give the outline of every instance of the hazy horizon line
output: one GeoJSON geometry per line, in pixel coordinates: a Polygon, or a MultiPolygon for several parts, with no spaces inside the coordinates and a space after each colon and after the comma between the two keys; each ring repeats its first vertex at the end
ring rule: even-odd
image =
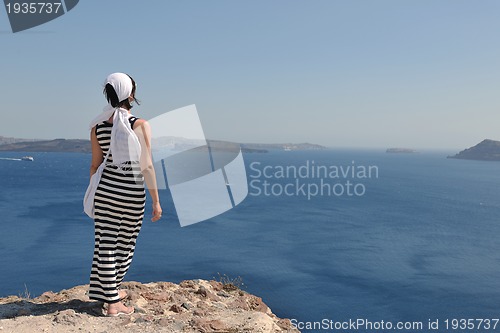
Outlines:
{"type": "MultiPolygon", "coordinates": [[[[448,151],[463,150],[474,146],[480,142],[467,147],[431,147],[402,145],[380,146],[342,145],[328,145],[311,142],[296,142],[292,141],[284,142],[260,142],[256,141],[252,142],[241,142],[211,138],[207,138],[207,140],[237,143],[239,144],[272,145],[285,145],[290,144],[294,145],[305,144],[317,145],[327,149],[342,149],[369,150],[385,150],[393,148],[408,149],[415,150],[416,153],[424,151],[448,151]]],[[[18,140],[37,141],[67,140],[79,140],[90,141],[89,139],[83,138],[66,138],[62,137],[54,138],[31,138],[9,137],[0,135],[0,138],[6,138],[18,140]]],[[[500,141],[498,140],[488,139],[495,141],[500,141]]]]}

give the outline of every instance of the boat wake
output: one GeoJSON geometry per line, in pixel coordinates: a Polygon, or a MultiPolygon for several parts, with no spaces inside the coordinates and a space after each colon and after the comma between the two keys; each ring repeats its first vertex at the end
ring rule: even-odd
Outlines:
{"type": "Polygon", "coordinates": [[[18,158],[0,158],[0,160],[5,160],[18,161],[22,161],[22,159],[18,158]]]}

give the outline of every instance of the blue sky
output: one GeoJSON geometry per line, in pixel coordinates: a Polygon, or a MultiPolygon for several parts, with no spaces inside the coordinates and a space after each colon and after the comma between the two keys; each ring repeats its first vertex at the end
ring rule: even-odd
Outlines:
{"type": "Polygon", "coordinates": [[[474,145],[485,138],[500,140],[500,36],[500,1],[422,0],[415,1],[254,0],[250,1],[208,0],[148,1],[106,0],[102,1],[82,1],[71,11],[58,19],[24,32],[12,34],[4,8],[0,8],[0,38],[1,42],[0,85],[2,93],[0,135],[31,138],[88,138],[87,124],[103,108],[102,82],[109,73],[119,71],[130,73],[138,83],[138,96],[143,104],[133,110],[135,114],[146,119],[189,104],[196,104],[208,138],[245,142],[311,142],[333,147],[383,148],[396,147],[460,149],[474,145]]]}

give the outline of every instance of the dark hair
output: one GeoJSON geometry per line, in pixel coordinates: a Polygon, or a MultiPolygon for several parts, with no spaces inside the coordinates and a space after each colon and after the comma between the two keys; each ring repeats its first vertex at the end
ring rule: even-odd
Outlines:
{"type": "MultiPolygon", "coordinates": [[[[111,105],[111,106],[115,108],[120,107],[129,110],[133,107],[129,101],[128,97],[122,101],[118,101],[118,97],[116,92],[112,85],[108,83],[105,87],[103,91],[104,94],[107,100],[111,105]]],[[[128,75],[132,82],[132,88],[131,97],[132,95],[134,101],[139,105],[140,105],[139,99],[138,101],[135,96],[136,88],[136,84],[133,78],[128,75]]]]}

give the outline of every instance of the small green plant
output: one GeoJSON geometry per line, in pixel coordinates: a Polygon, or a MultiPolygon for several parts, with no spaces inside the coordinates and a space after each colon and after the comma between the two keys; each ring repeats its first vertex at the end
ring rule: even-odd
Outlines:
{"type": "Polygon", "coordinates": [[[29,300],[31,299],[31,295],[25,283],[24,286],[24,291],[23,291],[19,293],[19,297],[22,299],[29,300]]]}
{"type": "Polygon", "coordinates": [[[240,290],[244,285],[243,280],[240,276],[233,278],[230,277],[226,274],[221,275],[218,271],[218,280],[223,286],[223,290],[228,291],[228,292],[233,291],[240,290]]]}

